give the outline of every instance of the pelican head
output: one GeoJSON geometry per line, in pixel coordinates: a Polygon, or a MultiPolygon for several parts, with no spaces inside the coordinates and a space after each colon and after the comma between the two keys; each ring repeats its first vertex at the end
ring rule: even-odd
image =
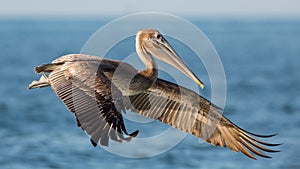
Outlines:
{"type": "MultiPolygon", "coordinates": [[[[160,32],[154,29],[146,29],[138,31],[136,38],[136,44],[137,52],[138,52],[140,56],[149,56],[147,57],[141,57],[144,63],[145,63],[149,62],[150,58],[149,54],[169,64],[179,70],[187,76],[196,82],[202,89],[204,88],[204,84],[196,76],[187,66],[181,59],[175,51],[168,42],[163,36],[160,32]]],[[[152,62],[154,62],[153,59],[152,62]]]]}

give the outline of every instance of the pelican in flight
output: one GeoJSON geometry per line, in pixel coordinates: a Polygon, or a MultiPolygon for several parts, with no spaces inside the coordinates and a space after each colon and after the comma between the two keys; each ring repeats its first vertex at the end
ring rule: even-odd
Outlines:
{"type": "Polygon", "coordinates": [[[128,133],[124,124],[122,114],[127,110],[137,113],[145,117],[158,120],[180,130],[187,132],[210,143],[215,146],[227,147],[236,152],[241,152],[252,159],[256,159],[255,154],[267,158],[271,158],[262,152],[279,152],[265,147],[268,146],[277,146],[280,144],[273,144],[261,141],[257,137],[266,138],[271,137],[275,135],[260,135],[251,133],[237,126],[221,114],[222,110],[206,99],[193,91],[173,83],[158,78],[158,68],[153,57],[163,61],[176,68],[193,80],[203,89],[203,84],[180,58],[160,32],[154,29],[145,29],[137,32],[136,39],[136,51],[139,57],[145,65],[145,70],[137,70],[128,63],[82,54],[69,54],[56,59],[51,63],[42,65],[35,68],[35,73],[43,73],[39,81],[34,81],[29,85],[29,89],[51,86],[54,91],[63,102],[69,110],[75,114],[77,125],[83,129],[90,137],[92,145],[95,146],[99,143],[104,146],[108,146],[109,140],[120,142],[125,141],[129,141],[138,135],[138,130],[128,133]]]}

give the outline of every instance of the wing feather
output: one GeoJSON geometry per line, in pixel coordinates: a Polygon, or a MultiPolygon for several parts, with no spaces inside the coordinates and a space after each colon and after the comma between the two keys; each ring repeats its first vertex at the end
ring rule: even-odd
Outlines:
{"type": "Polygon", "coordinates": [[[63,64],[63,66],[58,68],[50,73],[48,78],[53,89],[61,100],[62,100],[69,110],[75,114],[78,125],[90,135],[92,143],[95,147],[100,139],[100,145],[108,146],[109,138],[116,141],[124,140],[128,141],[128,138],[124,137],[123,134],[128,134],[126,130],[121,112],[124,107],[122,100],[117,98],[122,98],[121,92],[114,88],[112,91],[113,84],[102,74],[102,70],[99,70],[99,63],[93,61],[87,62],[75,61],[77,62],[67,62],[63,64]]]}
{"type": "Polygon", "coordinates": [[[167,81],[157,79],[156,83],[146,91],[140,94],[128,97],[124,99],[125,108],[134,112],[136,112],[146,117],[159,120],[174,127],[192,134],[199,137],[215,146],[226,147],[236,152],[240,151],[247,156],[253,159],[256,159],[253,153],[262,157],[271,158],[257,149],[267,152],[278,152],[275,150],[271,150],[261,145],[270,146],[276,146],[280,144],[272,144],[263,142],[254,137],[267,137],[265,136],[251,133],[240,128],[230,121],[220,113],[221,109],[196,93],[190,90],[167,81]]]}

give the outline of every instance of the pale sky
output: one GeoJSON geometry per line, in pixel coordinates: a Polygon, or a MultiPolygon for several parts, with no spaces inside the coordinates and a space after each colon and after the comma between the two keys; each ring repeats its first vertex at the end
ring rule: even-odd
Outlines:
{"type": "Polygon", "coordinates": [[[181,16],[194,16],[227,17],[266,17],[279,18],[277,17],[286,18],[300,18],[300,0],[145,0],[84,0],[0,0],[0,18],[11,17],[98,17],[121,16],[138,12],[163,12],[181,16]]]}

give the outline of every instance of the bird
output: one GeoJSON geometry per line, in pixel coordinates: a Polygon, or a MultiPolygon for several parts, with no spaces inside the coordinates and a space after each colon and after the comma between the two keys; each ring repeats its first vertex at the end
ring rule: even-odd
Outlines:
{"type": "Polygon", "coordinates": [[[29,85],[29,89],[40,88],[50,86],[66,106],[75,116],[78,127],[80,127],[89,135],[92,145],[96,147],[99,143],[103,146],[109,146],[109,141],[121,142],[126,141],[128,142],[138,135],[139,129],[129,134],[125,126],[122,113],[126,113],[126,110],[134,112],[147,118],[158,120],[171,126],[200,138],[214,146],[227,147],[233,151],[242,153],[251,158],[256,160],[256,155],[266,158],[272,158],[264,152],[272,153],[280,151],[268,148],[280,145],[262,141],[258,138],[267,138],[275,136],[277,134],[265,135],[255,134],[241,128],[229,120],[221,113],[222,109],[212,103],[207,99],[195,92],[187,88],[165,80],[158,78],[158,68],[156,63],[154,57],[165,62],[174,67],[190,78],[203,89],[204,84],[181,59],[164,36],[157,29],[142,29],[137,32],[135,42],[135,46],[137,54],[145,66],[145,70],[137,70],[128,63],[85,54],[67,54],[56,59],[51,63],[45,64],[35,67],[35,72],[42,75],[38,81],[34,81],[29,85]]]}

